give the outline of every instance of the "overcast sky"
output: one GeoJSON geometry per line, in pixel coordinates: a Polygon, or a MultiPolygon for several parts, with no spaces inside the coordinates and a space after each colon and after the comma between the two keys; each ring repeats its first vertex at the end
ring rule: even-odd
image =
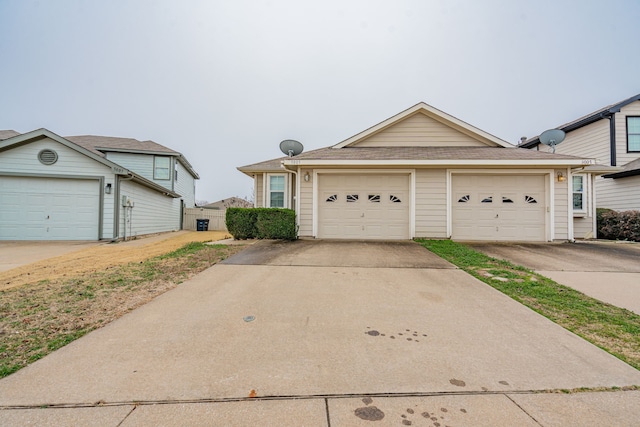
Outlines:
{"type": "Polygon", "coordinates": [[[533,136],[602,107],[640,93],[640,1],[551,0],[449,0],[321,0],[223,1],[63,0],[0,0],[0,128],[26,132],[43,127],[63,136],[88,134],[149,139],[183,153],[202,178],[196,183],[196,199],[212,202],[230,196],[250,197],[253,182],[234,168],[281,156],[278,145],[282,139],[299,139],[307,150],[333,145],[421,101],[514,144],[523,136],[533,136]]]}

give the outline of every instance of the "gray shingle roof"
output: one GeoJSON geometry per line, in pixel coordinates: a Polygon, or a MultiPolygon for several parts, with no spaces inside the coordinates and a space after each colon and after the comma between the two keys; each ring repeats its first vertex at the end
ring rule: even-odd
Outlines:
{"type": "Polygon", "coordinates": [[[82,135],[78,136],[69,136],[64,138],[68,140],[104,157],[103,151],[117,151],[122,150],[124,151],[164,153],[174,155],[179,155],[181,154],[166,147],[151,141],[140,141],[135,139],[129,138],[110,137],[91,135],[82,135]]]}
{"type": "MultiPolygon", "coordinates": [[[[582,159],[579,157],[525,149],[498,147],[355,147],[345,147],[337,149],[329,147],[306,152],[299,155],[293,159],[308,161],[342,161],[346,160],[361,161],[426,161],[430,160],[437,161],[484,160],[489,161],[518,161],[525,160],[532,161],[563,160],[571,160],[582,159]]],[[[243,172],[266,172],[282,170],[281,163],[289,157],[280,157],[273,159],[237,168],[243,172]]]]}
{"type": "Polygon", "coordinates": [[[20,135],[20,133],[13,130],[0,130],[0,140],[2,140],[10,138],[15,136],[20,135]]]}

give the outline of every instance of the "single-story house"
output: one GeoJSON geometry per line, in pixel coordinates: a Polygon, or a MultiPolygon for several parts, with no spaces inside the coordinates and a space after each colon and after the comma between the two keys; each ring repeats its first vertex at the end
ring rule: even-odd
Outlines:
{"type": "MultiPolygon", "coordinates": [[[[556,153],[594,158],[597,162],[605,167],[589,167],[582,170],[574,171],[571,190],[574,195],[572,204],[575,238],[592,237],[593,207],[614,209],[619,211],[632,210],[640,210],[640,94],[605,107],[558,127],[566,133],[565,141],[555,147],[556,153]],[[592,186],[596,192],[589,191],[592,186]],[[594,197],[588,196],[592,192],[594,197]]],[[[549,147],[541,145],[539,136],[523,141],[520,147],[541,151],[548,151],[549,147]]]]}
{"type": "Polygon", "coordinates": [[[87,240],[118,239],[181,229],[183,208],[195,206],[195,182],[199,177],[184,155],[152,141],[96,136],[82,136],[62,137],[46,129],[39,129],[23,134],[13,131],[0,131],[0,240],[87,240]]]}
{"type": "Polygon", "coordinates": [[[569,187],[574,169],[596,163],[593,159],[521,149],[425,103],[420,103],[335,145],[303,153],[293,157],[282,157],[237,168],[254,179],[255,207],[282,207],[295,209],[299,228],[301,238],[361,239],[451,238],[456,240],[513,241],[565,241],[574,239],[572,197],[569,187]]]}

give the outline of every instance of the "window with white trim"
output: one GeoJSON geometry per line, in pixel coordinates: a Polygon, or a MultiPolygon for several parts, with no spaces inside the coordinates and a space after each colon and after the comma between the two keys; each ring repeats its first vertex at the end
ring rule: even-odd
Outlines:
{"type": "Polygon", "coordinates": [[[159,180],[169,180],[171,175],[170,174],[170,170],[171,158],[166,156],[154,156],[154,179],[159,180]]]}
{"type": "Polygon", "coordinates": [[[627,117],[627,152],[640,152],[640,117],[627,117]]]}
{"type": "Polygon", "coordinates": [[[580,175],[572,175],[573,197],[573,211],[585,211],[584,201],[585,203],[584,190],[584,176],[580,175]]]}
{"type": "Polygon", "coordinates": [[[275,208],[285,208],[285,175],[269,175],[268,186],[268,194],[269,200],[268,207],[275,208]]]}

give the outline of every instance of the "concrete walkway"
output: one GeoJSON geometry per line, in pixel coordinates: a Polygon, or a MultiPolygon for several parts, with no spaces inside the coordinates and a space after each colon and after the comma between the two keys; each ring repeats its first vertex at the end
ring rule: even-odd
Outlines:
{"type": "Polygon", "coordinates": [[[352,426],[365,425],[494,426],[587,425],[595,420],[608,425],[636,425],[640,415],[640,392],[629,391],[564,394],[538,393],[544,390],[623,387],[640,384],[640,372],[558,326],[457,269],[413,243],[327,242],[297,242],[290,243],[258,242],[247,251],[208,270],[135,311],[0,381],[0,425],[273,425],[352,426]]]}

